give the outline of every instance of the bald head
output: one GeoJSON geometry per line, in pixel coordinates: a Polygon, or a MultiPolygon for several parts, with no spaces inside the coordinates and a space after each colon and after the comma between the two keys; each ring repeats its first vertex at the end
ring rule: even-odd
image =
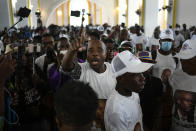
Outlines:
{"type": "Polygon", "coordinates": [[[105,71],[105,67],[104,64],[106,57],[106,47],[104,43],[102,41],[98,40],[93,40],[88,42],[87,53],[87,59],[89,63],[91,68],[95,71],[99,73],[101,73],[105,71]]]}

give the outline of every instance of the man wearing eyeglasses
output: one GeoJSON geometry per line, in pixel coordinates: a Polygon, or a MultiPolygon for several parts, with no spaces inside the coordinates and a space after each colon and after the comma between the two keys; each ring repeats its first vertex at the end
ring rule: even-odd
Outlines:
{"type": "Polygon", "coordinates": [[[44,71],[44,68],[47,64],[48,66],[48,70],[50,66],[52,66],[51,62],[52,64],[55,61],[56,57],[56,55],[54,51],[54,40],[53,36],[49,34],[45,34],[44,36],[43,34],[42,41],[43,47],[46,52],[46,53],[39,57],[35,60],[35,64],[43,71],[44,71]]]}

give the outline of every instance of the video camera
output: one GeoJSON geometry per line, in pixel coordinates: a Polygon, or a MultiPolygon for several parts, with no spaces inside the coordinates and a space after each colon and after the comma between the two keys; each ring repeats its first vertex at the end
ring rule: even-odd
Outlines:
{"type": "Polygon", "coordinates": [[[71,11],[71,16],[80,17],[80,11],[71,11]]]}
{"type": "Polygon", "coordinates": [[[24,8],[20,8],[16,15],[23,18],[28,17],[31,11],[31,10],[25,7],[24,8]]]}

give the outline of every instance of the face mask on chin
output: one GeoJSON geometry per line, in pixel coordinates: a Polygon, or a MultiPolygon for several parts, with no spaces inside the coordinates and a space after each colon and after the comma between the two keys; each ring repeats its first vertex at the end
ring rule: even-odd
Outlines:
{"type": "Polygon", "coordinates": [[[170,51],[172,47],[172,42],[170,41],[164,41],[166,42],[162,42],[161,47],[162,50],[165,51],[170,51]]]}

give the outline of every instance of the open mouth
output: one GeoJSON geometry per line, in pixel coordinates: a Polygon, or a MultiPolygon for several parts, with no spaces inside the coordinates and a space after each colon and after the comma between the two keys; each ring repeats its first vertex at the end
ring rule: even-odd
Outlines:
{"type": "Polygon", "coordinates": [[[96,65],[100,62],[99,61],[98,59],[95,59],[91,60],[91,62],[92,65],[96,65]]]}

